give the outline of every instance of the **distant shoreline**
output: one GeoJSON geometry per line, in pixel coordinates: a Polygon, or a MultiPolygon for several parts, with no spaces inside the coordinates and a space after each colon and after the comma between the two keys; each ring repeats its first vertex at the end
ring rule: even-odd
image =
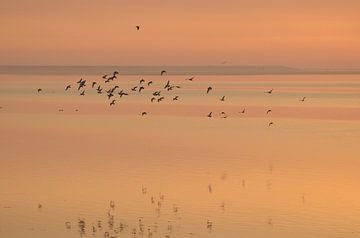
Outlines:
{"type": "Polygon", "coordinates": [[[12,65],[0,65],[0,74],[5,75],[15,75],[13,74],[22,75],[99,75],[108,74],[116,70],[119,71],[120,75],[160,75],[161,70],[166,70],[168,75],[301,75],[312,74],[316,75],[320,74],[325,75],[357,74],[360,74],[360,69],[344,69],[334,68],[312,69],[302,69],[283,66],[237,66],[225,65],[219,66],[220,65],[199,66],[50,66],[12,65]]]}

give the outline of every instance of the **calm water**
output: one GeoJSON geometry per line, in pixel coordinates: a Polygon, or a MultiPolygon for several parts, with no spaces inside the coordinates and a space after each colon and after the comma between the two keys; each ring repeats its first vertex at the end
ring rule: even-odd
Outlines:
{"type": "Polygon", "coordinates": [[[131,91],[131,87],[139,85],[140,76],[121,76],[110,85],[118,85],[131,95],[121,98],[115,93],[116,103],[111,107],[105,93],[100,95],[91,87],[91,81],[97,81],[106,89],[111,87],[98,76],[86,76],[85,96],[80,96],[75,86],[80,76],[48,76],[0,75],[0,237],[53,237],[137,237],[302,237],[360,237],[360,147],[360,75],[236,76],[197,76],[193,82],[184,80],[189,76],[143,76],[147,83],[150,79],[155,83],[140,93],[131,91]],[[161,90],[165,101],[151,103],[152,92],[161,90]],[[182,88],[167,92],[163,88],[167,80],[182,88]],[[72,84],[72,90],[64,91],[66,84],[72,84]],[[206,95],[207,86],[213,86],[213,91],[206,95]],[[273,88],[273,94],[263,93],[273,88]],[[221,112],[225,112],[228,117],[223,119],[221,112]],[[212,119],[205,116],[212,111],[212,119]],[[42,92],[37,94],[37,88],[42,88],[42,92]],[[171,100],[178,95],[179,101],[171,100]],[[140,116],[144,110],[148,115],[140,116]],[[219,101],[225,95],[225,102],[219,101]]]}

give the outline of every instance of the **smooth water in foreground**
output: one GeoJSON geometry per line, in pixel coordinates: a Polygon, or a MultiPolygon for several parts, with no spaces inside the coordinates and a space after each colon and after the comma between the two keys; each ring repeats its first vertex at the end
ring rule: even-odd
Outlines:
{"type": "Polygon", "coordinates": [[[278,238],[360,237],[360,75],[230,76],[197,76],[193,82],[185,80],[188,76],[143,76],[147,83],[151,79],[154,83],[140,93],[129,90],[143,77],[122,76],[110,83],[131,94],[121,98],[115,93],[116,104],[110,107],[106,94],[98,94],[91,87],[91,81],[97,81],[106,89],[111,87],[98,76],[84,76],[87,81],[85,96],[79,96],[76,84],[81,76],[32,76],[0,75],[0,237],[12,238],[29,237],[45,238],[82,237],[231,237],[278,238]],[[151,103],[152,92],[162,90],[163,101],[151,103]],[[181,88],[168,91],[162,89],[167,80],[181,88]],[[207,95],[206,89],[210,85],[214,90],[207,95]],[[67,84],[73,85],[69,91],[64,90],[67,84]],[[263,92],[274,88],[272,95],[263,92]],[[206,117],[212,111],[213,118],[206,117]],[[179,101],[171,100],[178,95],[179,101]],[[145,110],[148,115],[140,116],[145,110]],[[219,101],[225,95],[225,102],[219,101]]]}

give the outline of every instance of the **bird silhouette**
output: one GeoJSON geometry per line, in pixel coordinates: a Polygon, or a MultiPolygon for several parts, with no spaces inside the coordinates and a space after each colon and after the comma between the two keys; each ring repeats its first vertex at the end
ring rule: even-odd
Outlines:
{"type": "Polygon", "coordinates": [[[194,81],[192,80],[196,77],[192,77],[187,79],[189,81],[194,81]]]}
{"type": "Polygon", "coordinates": [[[105,75],[101,77],[104,79],[107,79],[108,75],[105,75]]]}
{"type": "Polygon", "coordinates": [[[244,109],[240,112],[238,112],[244,114],[245,113],[245,109],[244,109]]]}
{"type": "Polygon", "coordinates": [[[206,91],[207,95],[212,89],[213,88],[209,86],[207,89],[207,93],[206,91]]]}
{"type": "Polygon", "coordinates": [[[267,112],[267,114],[273,111],[270,109],[268,110],[267,110],[266,114],[267,112]]]}
{"type": "Polygon", "coordinates": [[[212,112],[211,112],[206,116],[210,118],[212,117],[212,112]]]}
{"type": "Polygon", "coordinates": [[[98,83],[94,82],[92,84],[92,88],[94,88],[94,86],[98,83]]]}
{"type": "Polygon", "coordinates": [[[157,98],[153,97],[151,98],[151,102],[154,102],[156,99],[157,98]]]}
{"type": "Polygon", "coordinates": [[[304,102],[306,98],[307,97],[303,97],[300,101],[304,102]]]}
{"type": "Polygon", "coordinates": [[[136,27],[137,31],[141,30],[140,29],[140,26],[138,24],[136,27]]]}
{"type": "Polygon", "coordinates": [[[271,122],[267,125],[271,126],[274,125],[274,124],[275,123],[271,122]]]}
{"type": "Polygon", "coordinates": [[[130,89],[133,91],[137,91],[137,86],[134,87],[130,89]]]}
{"type": "Polygon", "coordinates": [[[271,94],[273,91],[273,89],[272,89],[268,91],[263,92],[266,93],[271,94]]]}
{"type": "Polygon", "coordinates": [[[158,102],[162,101],[163,99],[164,101],[164,97],[159,97],[161,98],[157,99],[158,102]]]}
{"type": "Polygon", "coordinates": [[[174,101],[178,100],[179,96],[175,96],[173,99],[174,101]]]}
{"type": "Polygon", "coordinates": [[[83,96],[85,95],[85,90],[81,92],[80,95],[83,96]]]}
{"type": "Polygon", "coordinates": [[[161,72],[161,76],[162,76],[166,73],[168,72],[166,70],[162,70],[161,72]]]}
{"type": "Polygon", "coordinates": [[[161,91],[157,91],[153,93],[153,96],[160,96],[161,91]]]}
{"type": "Polygon", "coordinates": [[[112,93],[110,93],[106,96],[108,96],[108,100],[109,99],[114,96],[112,93]]]}
{"type": "Polygon", "coordinates": [[[147,112],[143,111],[145,112],[142,112],[142,116],[147,115],[147,112]]]}
{"type": "Polygon", "coordinates": [[[110,106],[116,105],[115,104],[116,99],[115,101],[115,99],[111,101],[113,102],[110,103],[110,106]]]}
{"type": "Polygon", "coordinates": [[[42,90],[43,89],[39,88],[37,90],[38,93],[42,92],[42,90]]]}
{"type": "Polygon", "coordinates": [[[165,89],[170,87],[170,82],[169,79],[164,87],[164,89],[165,89]]]}
{"type": "Polygon", "coordinates": [[[145,82],[144,78],[143,80],[142,78],[139,83],[141,84],[145,82]]]}
{"type": "Polygon", "coordinates": [[[142,85],[139,89],[139,93],[140,92],[145,89],[144,88],[142,85]]]}
{"type": "Polygon", "coordinates": [[[221,101],[225,101],[225,96],[224,96],[219,100],[221,101]]]}
{"type": "Polygon", "coordinates": [[[71,85],[67,85],[65,89],[65,91],[66,91],[71,88],[71,85]]]}
{"type": "Polygon", "coordinates": [[[146,84],[149,86],[153,84],[153,81],[150,81],[146,84]]]}

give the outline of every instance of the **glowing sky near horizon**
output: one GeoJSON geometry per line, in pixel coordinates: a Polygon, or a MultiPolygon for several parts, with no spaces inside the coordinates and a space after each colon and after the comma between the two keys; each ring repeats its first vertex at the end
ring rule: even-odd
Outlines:
{"type": "Polygon", "coordinates": [[[234,65],[284,65],[298,67],[360,67],[360,1],[350,0],[336,0],[332,1],[320,0],[288,1],[282,0],[196,0],[168,1],[152,0],[101,0],[54,1],[36,0],[2,0],[0,4],[0,64],[36,64],[47,65],[51,64],[80,65],[191,65],[218,64],[224,61],[234,65]],[[136,32],[135,25],[141,25],[141,30],[136,32]]]}

